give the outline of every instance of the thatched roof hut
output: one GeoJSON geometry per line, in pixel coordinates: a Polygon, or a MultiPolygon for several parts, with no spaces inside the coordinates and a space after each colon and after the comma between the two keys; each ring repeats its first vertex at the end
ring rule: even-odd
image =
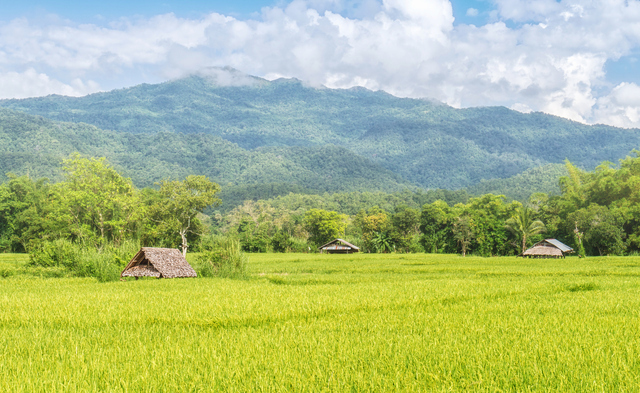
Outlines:
{"type": "Polygon", "coordinates": [[[356,246],[342,239],[339,238],[327,243],[319,248],[321,253],[327,252],[328,253],[354,253],[359,252],[359,248],[356,246]]]}
{"type": "Polygon", "coordinates": [[[147,277],[168,278],[191,277],[198,277],[195,271],[190,265],[178,249],[143,247],[133,258],[122,272],[120,277],[147,277]]]}
{"type": "Polygon", "coordinates": [[[537,243],[532,247],[525,251],[521,254],[519,256],[531,258],[564,258],[568,254],[573,252],[574,250],[570,247],[561,242],[556,239],[546,239],[537,243]]]}

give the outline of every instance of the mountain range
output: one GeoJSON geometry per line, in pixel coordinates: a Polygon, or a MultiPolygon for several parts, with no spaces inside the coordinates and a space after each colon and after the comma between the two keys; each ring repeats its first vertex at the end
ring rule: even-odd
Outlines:
{"type": "Polygon", "coordinates": [[[486,107],[459,109],[428,100],[396,97],[381,91],[371,91],[363,88],[335,89],[309,86],[295,79],[266,80],[246,75],[232,69],[212,69],[189,77],[158,84],[147,84],[80,97],[51,96],[0,101],[0,145],[0,170],[18,172],[26,170],[56,178],[55,163],[71,151],[107,157],[140,185],[145,186],[166,177],[177,178],[192,172],[206,174],[222,184],[270,184],[293,190],[330,191],[379,190],[389,191],[410,188],[440,188],[455,189],[483,185],[484,189],[491,189],[492,181],[530,173],[546,179],[557,175],[559,165],[566,160],[590,170],[602,161],[616,161],[640,146],[640,130],[583,124],[541,113],[522,113],[502,107],[486,107]]]}

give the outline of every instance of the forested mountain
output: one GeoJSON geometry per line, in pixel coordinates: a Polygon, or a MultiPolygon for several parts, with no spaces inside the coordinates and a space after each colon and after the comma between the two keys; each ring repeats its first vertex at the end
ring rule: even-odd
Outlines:
{"type": "Polygon", "coordinates": [[[54,181],[61,180],[60,162],[74,152],[93,157],[107,157],[111,163],[140,187],[150,186],[162,179],[180,179],[192,174],[206,175],[226,188],[229,183],[244,185],[271,184],[261,197],[285,194],[291,191],[300,192],[312,192],[369,190],[392,191],[415,188],[398,176],[367,159],[356,155],[346,149],[331,145],[315,147],[263,147],[249,151],[219,137],[208,134],[183,134],[171,132],[145,133],[132,133],[102,130],[91,125],[80,123],[59,122],[6,109],[0,109],[0,178],[5,179],[4,175],[9,171],[18,175],[29,174],[32,178],[46,177],[54,181]]]}
{"type": "MultiPolygon", "coordinates": [[[[216,70],[207,75],[203,74],[155,85],[144,85],[76,98],[55,96],[18,100],[1,100],[1,106],[66,122],[84,122],[116,133],[119,139],[138,146],[119,154],[148,154],[150,160],[163,160],[166,155],[174,157],[165,165],[195,169],[199,164],[195,144],[206,144],[239,157],[256,157],[253,168],[231,168],[233,176],[220,166],[219,175],[237,182],[280,182],[279,176],[291,172],[289,165],[316,165],[317,160],[329,154],[322,170],[306,168],[321,177],[340,167],[329,163],[348,157],[349,165],[370,165],[369,159],[414,184],[430,188],[457,188],[475,185],[484,180],[507,178],[543,165],[561,163],[566,159],[585,169],[591,169],[604,160],[615,162],[640,146],[640,129],[629,130],[599,125],[589,126],[541,113],[525,114],[499,107],[458,109],[425,100],[398,98],[383,92],[375,92],[360,88],[341,90],[309,87],[299,81],[283,79],[270,82],[231,70],[216,70]],[[275,164],[279,156],[290,158],[294,164],[275,164]],[[363,159],[347,154],[344,148],[350,151],[363,159]],[[280,174],[271,176],[262,170],[280,174]]],[[[295,181],[304,187],[313,183],[308,175],[301,173],[295,181]]],[[[133,169],[158,171],[150,163],[133,169]]],[[[379,189],[388,187],[371,177],[370,183],[379,189]]],[[[317,186],[326,188],[331,181],[324,179],[317,186]]],[[[393,183],[403,182],[394,177],[393,183]]]]}
{"type": "Polygon", "coordinates": [[[466,189],[469,194],[476,195],[492,194],[497,195],[505,195],[507,198],[520,201],[525,201],[534,193],[544,193],[552,195],[559,195],[561,191],[559,181],[560,177],[568,175],[565,165],[561,164],[548,164],[544,166],[530,169],[506,179],[500,179],[484,180],[477,184],[466,189]]]}

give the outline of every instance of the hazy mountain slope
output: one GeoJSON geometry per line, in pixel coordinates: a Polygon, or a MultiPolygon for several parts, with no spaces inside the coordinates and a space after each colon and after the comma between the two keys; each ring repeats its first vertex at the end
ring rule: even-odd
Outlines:
{"type": "Polygon", "coordinates": [[[640,145],[640,129],[627,130],[604,126],[589,126],[541,113],[524,114],[499,107],[458,109],[424,100],[398,98],[383,92],[374,92],[360,88],[341,90],[311,88],[296,80],[279,80],[271,82],[227,70],[227,74],[236,79],[235,86],[223,86],[220,79],[196,76],[155,85],[145,85],[77,98],[56,96],[19,100],[0,100],[0,105],[58,120],[87,122],[101,128],[132,133],[152,133],[171,132],[214,135],[248,149],[270,146],[340,146],[377,163],[410,181],[431,188],[456,188],[474,185],[484,179],[507,178],[529,169],[552,163],[561,163],[566,159],[590,169],[603,160],[615,161],[640,145]]]}
{"type": "Polygon", "coordinates": [[[149,186],[164,178],[182,178],[190,174],[205,174],[223,185],[228,183],[247,184],[271,183],[283,191],[306,189],[317,191],[350,191],[363,189],[389,191],[400,190],[413,187],[398,176],[367,159],[358,156],[343,148],[334,146],[285,148],[269,147],[248,151],[217,136],[202,134],[185,134],[166,132],[151,134],[137,134],[102,130],[94,126],[80,123],[64,123],[5,109],[0,109],[0,173],[14,172],[19,175],[28,173],[33,177],[47,177],[53,180],[61,179],[60,161],[74,151],[91,156],[104,156],[139,186],[149,186]]]}

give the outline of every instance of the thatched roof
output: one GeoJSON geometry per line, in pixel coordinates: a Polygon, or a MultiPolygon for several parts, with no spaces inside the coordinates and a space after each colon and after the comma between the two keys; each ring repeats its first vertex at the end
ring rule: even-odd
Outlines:
{"type": "Polygon", "coordinates": [[[143,247],[133,258],[121,274],[121,277],[150,277],[167,278],[190,277],[198,277],[195,271],[188,263],[180,251],[176,249],[143,247]]]}
{"type": "Polygon", "coordinates": [[[319,250],[330,252],[358,252],[360,248],[342,239],[337,238],[319,247],[319,250]]]}
{"type": "Polygon", "coordinates": [[[546,239],[539,242],[534,245],[534,246],[523,252],[520,256],[527,257],[549,257],[554,258],[563,257],[567,254],[573,252],[573,249],[556,239],[546,239]]]}
{"type": "Polygon", "coordinates": [[[562,251],[558,248],[539,245],[540,246],[535,246],[525,251],[521,256],[536,256],[540,257],[544,256],[551,257],[563,257],[562,251]]]}

